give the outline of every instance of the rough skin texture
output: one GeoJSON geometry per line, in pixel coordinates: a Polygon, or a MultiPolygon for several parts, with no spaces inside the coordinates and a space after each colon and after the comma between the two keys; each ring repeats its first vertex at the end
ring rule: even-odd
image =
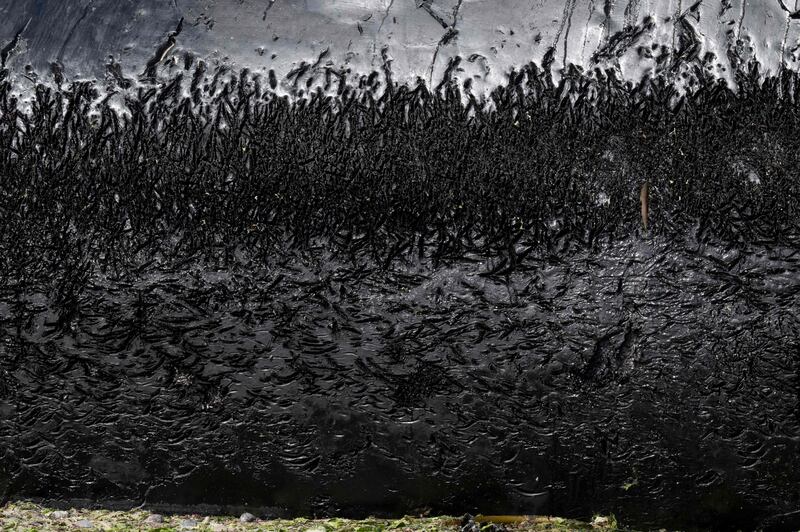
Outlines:
{"type": "Polygon", "coordinates": [[[373,91],[378,75],[360,87],[341,86],[337,97],[279,98],[249,73],[221,73],[206,85],[182,79],[124,94],[123,108],[113,108],[90,83],[38,90],[29,109],[19,104],[9,83],[0,83],[0,496],[77,499],[138,504],[243,506],[281,517],[309,515],[403,515],[427,507],[437,514],[492,512],[560,515],[580,518],[611,513],[634,526],[789,527],[800,503],[798,384],[800,129],[797,74],[786,72],[761,84],[756,67],[739,72],[738,94],[699,73],[693,92],[684,98],[660,78],[633,87],[604,72],[588,76],[571,69],[559,85],[532,64],[513,73],[488,104],[466,97],[454,83],[373,91]],[[648,231],[642,231],[640,189],[648,181],[648,231]]]}

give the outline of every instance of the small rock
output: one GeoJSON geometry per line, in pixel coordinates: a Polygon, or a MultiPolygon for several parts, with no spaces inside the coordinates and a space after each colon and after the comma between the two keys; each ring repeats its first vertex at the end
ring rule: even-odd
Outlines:
{"type": "Polygon", "coordinates": [[[239,521],[245,523],[253,522],[257,519],[256,518],[253,514],[246,512],[240,516],[239,521]]]}
{"type": "Polygon", "coordinates": [[[594,516],[596,517],[592,520],[591,525],[595,527],[605,527],[609,526],[610,522],[609,518],[604,516],[594,516]]]}
{"type": "Polygon", "coordinates": [[[216,522],[211,522],[209,525],[209,529],[213,532],[224,532],[229,530],[229,529],[225,524],[216,522]]]}
{"type": "Polygon", "coordinates": [[[180,522],[180,528],[185,529],[193,529],[197,527],[199,523],[195,520],[191,519],[185,519],[180,522]]]}
{"type": "Polygon", "coordinates": [[[164,519],[162,515],[158,514],[150,514],[145,520],[146,523],[159,524],[163,523],[164,519]]]}
{"type": "Polygon", "coordinates": [[[77,521],[75,524],[76,527],[84,529],[88,529],[95,528],[93,524],[90,520],[84,519],[83,520],[77,521]]]}
{"type": "Polygon", "coordinates": [[[69,513],[68,511],[56,510],[58,511],[54,511],[48,516],[52,519],[65,519],[69,517],[69,513]]]}
{"type": "Polygon", "coordinates": [[[481,528],[479,524],[475,522],[473,516],[469,514],[465,514],[461,520],[461,525],[460,532],[481,532],[481,528]]]}

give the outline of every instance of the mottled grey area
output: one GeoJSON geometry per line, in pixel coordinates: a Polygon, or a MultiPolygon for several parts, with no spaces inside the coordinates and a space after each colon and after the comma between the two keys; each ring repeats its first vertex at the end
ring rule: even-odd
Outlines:
{"type": "Polygon", "coordinates": [[[697,37],[699,59],[715,74],[733,83],[731,66],[757,57],[766,73],[797,67],[800,56],[800,21],[791,19],[778,1],[708,0],[698,3],[675,0],[635,0],[614,2],[559,0],[199,0],[0,0],[0,45],[7,44],[22,29],[20,46],[16,47],[9,63],[20,68],[29,63],[40,75],[49,73],[51,62],[62,62],[68,79],[104,78],[110,57],[130,76],[137,76],[182,17],[186,26],[161,66],[168,69],[171,57],[180,63],[182,53],[188,51],[210,62],[259,72],[274,69],[281,78],[304,62],[311,64],[326,49],[330,54],[316,67],[348,71],[353,78],[381,67],[387,57],[400,82],[414,82],[418,76],[436,85],[454,56],[482,58],[459,64],[458,78],[473,80],[475,89],[490,88],[504,81],[509,68],[532,61],[541,62],[552,46],[556,70],[568,62],[589,69],[599,66],[614,68],[631,79],[664,71],[670,65],[659,60],[661,44],[680,51],[682,33],[689,31],[697,37]],[[599,53],[613,47],[613,54],[599,53]]]}
{"type": "MultiPolygon", "coordinates": [[[[236,505],[271,514],[399,514],[434,507],[441,512],[545,513],[582,516],[613,511],[625,522],[647,525],[728,523],[751,528],[770,516],[791,516],[800,506],[800,472],[793,461],[800,451],[800,321],[800,255],[795,247],[748,236],[747,225],[765,213],[745,211],[729,229],[730,247],[701,228],[681,234],[618,232],[591,251],[575,251],[580,224],[553,218],[550,253],[506,251],[521,262],[510,269],[472,253],[431,263],[424,254],[388,252],[386,262],[333,255],[329,241],[256,257],[214,237],[233,266],[222,271],[190,255],[179,264],[129,249],[132,267],[113,277],[105,256],[62,264],[76,279],[62,290],[23,278],[39,259],[35,238],[17,246],[15,268],[0,285],[0,497],[20,495],[183,506],[236,505]]],[[[439,83],[446,71],[485,90],[503,81],[509,68],[531,61],[608,68],[630,78],[665,72],[673,82],[695,65],[728,80],[731,69],[757,57],[767,73],[796,66],[800,29],[779,2],[679,1],[341,0],[206,0],[0,0],[0,55],[17,91],[41,80],[97,79],[120,103],[143,83],[185,74],[163,106],[174,105],[194,86],[198,110],[218,86],[200,88],[204,74],[229,87],[236,75],[219,67],[249,68],[283,92],[312,87],[331,72],[351,80],[385,65],[394,81],[439,83]]],[[[28,190],[49,191],[42,174],[80,181],[116,152],[85,152],[78,142],[67,167],[52,136],[46,156],[40,149],[50,130],[19,143],[7,132],[27,128],[26,115],[3,110],[17,196],[5,195],[8,218],[22,231],[28,206],[49,212],[28,190]]],[[[746,126],[762,144],[700,149],[705,168],[720,179],[734,172],[753,187],[765,187],[792,205],[794,166],[766,111],[746,126]],[[767,167],[749,165],[755,154],[775,157],[767,167]]],[[[585,181],[571,181],[572,190],[545,190],[554,203],[574,201],[604,169],[598,159],[623,161],[615,172],[638,195],[641,179],[659,179],[685,151],[653,142],[668,157],[651,171],[638,162],[648,154],[627,148],[643,141],[613,136],[576,165],[585,181]]],[[[536,133],[477,152],[475,176],[495,164],[498,176],[517,179],[536,169],[516,151],[538,138],[536,133]]],[[[273,121],[259,150],[295,144],[309,156],[276,161],[287,168],[324,154],[324,143],[302,145],[303,129],[286,127],[287,114],[273,121]]],[[[439,175],[459,154],[424,159],[422,128],[387,159],[416,158],[408,176],[439,175]]],[[[170,181],[169,194],[211,197],[192,177],[170,181]]],[[[709,148],[706,117],[692,114],[696,143],[685,146],[709,148]]],[[[737,190],[704,192],[686,206],[697,211],[737,190]]],[[[699,171],[674,191],[677,201],[706,184],[699,171]]],[[[223,159],[194,154],[228,183],[223,159]]],[[[540,145],[571,173],[555,142],[540,145]]],[[[165,174],[165,160],[147,161],[147,173],[165,174]]],[[[114,209],[124,233],[133,231],[128,213],[114,209]]],[[[89,117],[75,130],[96,138],[89,117]]],[[[217,101],[221,117],[231,99],[226,91],[217,101]]],[[[359,156],[371,164],[381,150],[360,151],[359,156]]],[[[612,201],[599,187],[597,209],[612,201]]],[[[421,180],[398,183],[414,192],[421,180]]],[[[118,205],[117,191],[101,197],[118,205]]],[[[724,227],[726,218],[703,212],[724,227]]],[[[68,129],[63,146],[78,136],[68,129]]],[[[267,169],[284,179],[279,165],[267,169]]],[[[441,121],[453,120],[438,106],[441,121]]]]}
{"type": "Polygon", "coordinates": [[[800,452],[797,400],[800,255],[794,250],[753,245],[727,250],[710,243],[630,237],[595,253],[571,253],[530,259],[506,280],[478,276],[489,267],[479,260],[437,268],[424,264],[383,272],[357,264],[342,264],[319,250],[264,268],[218,272],[192,268],[180,271],[147,270],[123,279],[94,274],[69,331],[53,332],[54,304],[43,294],[25,293],[12,314],[9,294],[3,296],[1,373],[4,377],[0,445],[24,485],[25,471],[34,468],[51,493],[67,494],[91,486],[107,494],[175,503],[243,504],[292,508],[296,512],[390,512],[433,503],[443,510],[470,507],[506,511],[575,514],[614,508],[632,523],[672,522],[724,515],[728,519],[750,519],[795,509],[800,501],[789,498],[800,478],[787,459],[800,452]]]}

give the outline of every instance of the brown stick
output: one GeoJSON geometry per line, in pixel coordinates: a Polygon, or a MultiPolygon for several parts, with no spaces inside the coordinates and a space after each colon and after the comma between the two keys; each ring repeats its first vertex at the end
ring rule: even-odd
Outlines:
{"type": "Polygon", "coordinates": [[[649,181],[645,181],[642,185],[640,193],[641,213],[642,222],[645,232],[648,228],[649,212],[649,181]]]}

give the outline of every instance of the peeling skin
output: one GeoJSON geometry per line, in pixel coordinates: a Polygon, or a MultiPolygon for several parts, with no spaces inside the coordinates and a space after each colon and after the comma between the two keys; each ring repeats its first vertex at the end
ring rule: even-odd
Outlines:
{"type": "MultiPolygon", "coordinates": [[[[457,25],[459,13],[464,0],[459,0],[453,11],[453,18],[451,24],[447,25],[445,22],[444,27],[448,29],[436,45],[430,67],[428,81],[429,86],[433,86],[433,75],[440,48],[452,41],[458,34],[457,25]]],[[[442,23],[443,19],[436,18],[442,23]]],[[[427,6],[427,3],[422,5],[427,6]]]]}
{"type": "MultiPolygon", "coordinates": [[[[26,9],[15,10],[17,18],[0,22],[6,43],[41,3],[41,13],[35,16],[24,36],[31,47],[24,50],[25,59],[41,76],[52,62],[62,63],[66,77],[80,79],[104,77],[103,57],[113,55],[126,71],[140,75],[181,14],[190,25],[184,28],[176,47],[192,51],[196,56],[258,70],[267,66],[280,78],[302,61],[313,62],[319,49],[330,47],[330,63],[349,68],[348,81],[353,81],[380,64],[380,50],[386,45],[395,61],[396,81],[411,82],[419,76],[435,85],[448,61],[462,49],[467,56],[475,51],[486,55],[493,74],[473,79],[475,91],[487,94],[503,80],[503,73],[530,60],[540,63],[559,32],[554,61],[555,76],[565,60],[585,68],[618,68],[621,75],[636,83],[642,76],[668,74],[669,61],[639,60],[638,44],[604,64],[589,63],[595,51],[603,48],[614,35],[650,16],[655,22],[655,29],[647,39],[654,47],[647,55],[666,58],[672,42],[679,46],[681,28],[674,28],[677,1],[633,0],[545,0],[504,4],[504,9],[493,8],[491,0],[471,0],[462,7],[457,29],[458,47],[439,42],[451,26],[451,11],[457,0],[364,0],[345,2],[287,2],[277,6],[270,0],[145,0],[115,4],[109,0],[76,0],[67,4],[32,0],[14,0],[26,9]],[[513,27],[516,37],[502,48],[507,35],[493,31],[493,27],[513,27]],[[262,21],[266,12],[269,27],[281,28],[281,40],[269,43],[271,33],[262,21]],[[100,33],[91,29],[101,20],[109,29],[100,33]],[[263,56],[259,53],[268,43],[270,53],[263,56]],[[431,61],[435,53],[436,61],[431,76],[431,61]],[[364,36],[355,31],[360,22],[364,36]],[[370,15],[372,24],[362,22],[370,15]]],[[[742,0],[705,0],[702,10],[704,21],[696,25],[702,51],[716,54],[725,64],[714,73],[734,85],[727,63],[736,50],[736,38],[753,39],[753,54],[740,45],[742,59],[758,59],[765,71],[773,74],[783,68],[797,69],[800,63],[790,60],[795,28],[790,26],[786,39],[786,20],[777,0],[742,4],[742,0]],[[748,27],[738,36],[742,9],[746,11],[748,27]],[[782,68],[778,52],[782,48],[787,62],[782,68]]],[[[473,75],[461,70],[453,75],[461,81],[473,75]]],[[[787,10],[793,10],[793,0],[783,0],[787,10]]],[[[696,0],[683,0],[683,11],[696,0]]]]}
{"type": "Polygon", "coordinates": [[[678,23],[681,19],[682,5],[682,0],[678,0],[677,6],[673,17],[673,21],[672,42],[671,47],[674,51],[676,47],[677,34],[678,30],[678,23]]]}
{"type": "Polygon", "coordinates": [[[16,33],[11,42],[0,51],[0,68],[5,68],[7,61],[17,48],[19,44],[21,36],[26,30],[30,24],[31,20],[30,17],[23,27],[18,31],[16,33]]]}
{"type": "Polygon", "coordinates": [[[792,20],[797,17],[792,16],[798,13],[797,8],[797,0],[795,0],[793,4],[794,8],[794,12],[789,10],[781,0],[781,6],[787,13],[785,27],[780,49],[780,55],[779,59],[780,63],[780,69],[783,70],[786,65],[785,55],[786,45],[792,20]]]}
{"type": "MultiPolygon", "coordinates": [[[[374,55],[377,51],[379,45],[378,40],[380,38],[381,32],[386,20],[388,17],[394,4],[395,0],[390,0],[384,12],[380,22],[373,41],[372,50],[374,55]]],[[[383,50],[387,49],[385,46],[382,50],[382,55],[384,54],[383,50]]]]}
{"type": "Polygon", "coordinates": [[[678,18],[675,23],[675,27],[678,32],[678,47],[673,52],[673,71],[678,65],[694,61],[699,57],[702,48],[702,42],[697,29],[688,16],[688,11],[678,18]]]}
{"type": "Polygon", "coordinates": [[[786,44],[788,37],[791,21],[791,19],[787,15],[784,32],[779,52],[780,56],[779,55],[780,67],[782,70],[785,66],[785,54],[786,44]]]}
{"type": "Polygon", "coordinates": [[[740,39],[744,18],[745,20],[746,12],[747,0],[741,0],[741,7],[740,14],[737,26],[736,37],[736,43],[738,43],[740,39]]]}
{"type": "Polygon", "coordinates": [[[588,38],[591,20],[594,13],[595,5],[595,0],[590,0],[588,8],[588,15],[586,24],[584,30],[584,35],[581,54],[581,58],[583,59],[588,38]]]}
{"type": "Polygon", "coordinates": [[[273,6],[276,0],[268,0],[267,6],[265,8],[263,14],[262,20],[266,21],[267,15],[268,13],[273,6]]]}
{"type": "Polygon", "coordinates": [[[604,12],[605,18],[603,24],[604,27],[603,31],[604,35],[604,39],[607,39],[610,34],[610,23],[614,8],[616,0],[604,0],[604,12]]]}
{"type": "MultiPolygon", "coordinates": [[[[553,43],[552,48],[556,49],[567,24],[571,19],[575,4],[575,0],[565,0],[564,8],[561,17],[558,30],[556,33],[553,43]]],[[[568,38],[565,36],[564,49],[564,65],[566,65],[567,44],[568,38]]],[[[567,36],[569,31],[567,30],[567,36]]]]}
{"type": "Polygon", "coordinates": [[[640,8],[640,4],[641,0],[629,0],[628,4],[624,12],[625,18],[625,26],[627,27],[632,26],[636,24],[638,20],[640,8]]]}
{"type": "Polygon", "coordinates": [[[330,48],[325,48],[318,56],[317,60],[311,65],[311,69],[314,69],[318,67],[325,58],[329,56],[330,52],[330,48]]]}
{"type": "Polygon", "coordinates": [[[738,50],[738,34],[741,23],[740,21],[741,13],[734,14],[731,10],[733,9],[732,0],[726,0],[721,7],[720,14],[721,22],[730,28],[725,33],[725,52],[732,69],[736,69],[739,61],[738,50]],[[727,20],[721,18],[730,12],[732,13],[727,20]]]}
{"type": "Polygon", "coordinates": [[[458,16],[462,5],[463,4],[463,0],[458,0],[457,4],[453,10],[453,20],[452,27],[455,28],[457,24],[458,20],[458,16]]]}
{"type": "Polygon", "coordinates": [[[435,20],[444,28],[447,29],[449,26],[442,16],[435,12],[431,5],[433,0],[423,0],[419,6],[423,9],[435,20]]]}
{"type": "Polygon", "coordinates": [[[379,34],[383,27],[385,22],[388,17],[391,10],[394,4],[395,0],[390,0],[388,5],[387,6],[380,23],[377,31],[379,34]]]}
{"type": "Polygon", "coordinates": [[[721,0],[721,4],[719,14],[720,17],[724,16],[727,11],[731,9],[732,5],[731,4],[731,0],[721,0]]]}
{"type": "Polygon", "coordinates": [[[645,33],[652,30],[655,25],[648,17],[641,26],[638,25],[626,28],[609,38],[606,44],[598,49],[592,58],[592,63],[595,64],[602,60],[612,59],[617,58],[624,54],[630,47],[636,44],[645,33]]]}
{"type": "Polygon", "coordinates": [[[787,12],[790,19],[800,19],[800,11],[798,11],[796,5],[796,1],[795,4],[794,9],[790,10],[786,5],[783,0],[779,0],[779,3],[782,9],[787,12]]]}
{"type": "Polygon", "coordinates": [[[148,61],[144,72],[142,76],[146,78],[155,79],[157,65],[163,61],[174,47],[182,30],[184,21],[183,16],[178,23],[176,29],[168,34],[167,40],[158,47],[153,57],[148,61]]]}

